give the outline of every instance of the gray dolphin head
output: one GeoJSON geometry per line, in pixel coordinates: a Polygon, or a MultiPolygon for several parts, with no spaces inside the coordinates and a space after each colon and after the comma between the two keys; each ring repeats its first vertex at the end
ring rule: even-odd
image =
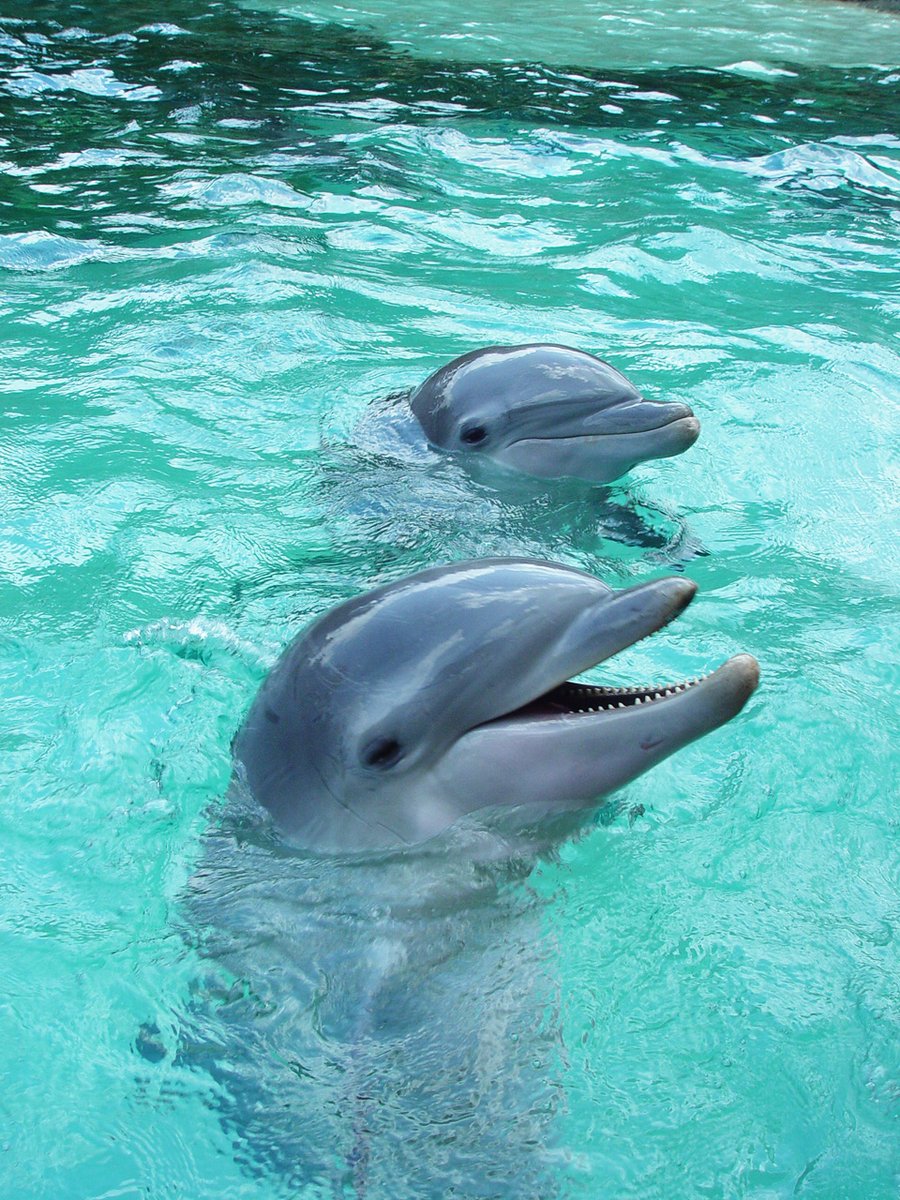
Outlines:
{"type": "Polygon", "coordinates": [[[758,665],[749,655],[739,655],[699,682],[617,688],[589,686],[568,681],[672,620],[694,596],[695,585],[682,578],[664,578],[617,592],[578,570],[530,559],[484,559],[429,569],[345,602],[316,621],[285,652],[261,688],[233,745],[238,775],[291,843],[316,851],[340,852],[399,847],[429,840],[465,814],[486,808],[526,806],[530,819],[580,810],[738,713],[758,683],[758,665]]]}
{"type": "Polygon", "coordinates": [[[493,346],[465,354],[432,374],[410,397],[409,404],[432,446],[469,456],[481,456],[530,475],[545,478],[572,477],[594,483],[611,482],[642,461],[678,455],[693,444],[699,433],[699,422],[686,404],[648,402],[622,374],[593,355],[550,343],[515,346],[493,346]]]}

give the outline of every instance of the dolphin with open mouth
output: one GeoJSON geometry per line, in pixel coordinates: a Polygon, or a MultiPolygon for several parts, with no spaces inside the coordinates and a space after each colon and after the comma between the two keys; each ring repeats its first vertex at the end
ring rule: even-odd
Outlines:
{"type": "Polygon", "coordinates": [[[432,446],[472,459],[478,456],[524,474],[542,478],[574,478],[599,485],[615,480],[643,461],[674,456],[688,449],[698,438],[700,425],[689,405],[678,402],[662,403],[649,401],[618,371],[593,355],[560,345],[538,343],[514,346],[493,346],[469,352],[440,368],[408,396],[408,405],[432,446]]]}
{"type": "Polygon", "coordinates": [[[202,946],[207,965],[187,1019],[183,1059],[206,1069],[216,1081],[216,1103],[255,1175],[270,1174],[305,1194],[440,1200],[451,1194],[476,1200],[553,1200],[566,1192],[559,1167],[557,1115],[566,1077],[556,1020],[554,948],[540,896],[515,885],[542,853],[573,832],[604,795],[739,713],[758,683],[757,662],[739,654],[701,680],[627,686],[580,683],[575,679],[678,617],[697,590],[684,578],[663,578],[617,591],[579,570],[529,558],[493,558],[434,567],[348,600],[320,617],[288,647],[264,681],[233,743],[235,775],[230,804],[210,835],[187,897],[194,944],[202,946]]]}
{"type": "Polygon", "coordinates": [[[511,558],[476,560],[428,569],[344,602],[316,621],[288,648],[264,682],[233,744],[237,778],[268,811],[285,840],[314,852],[347,853],[396,849],[427,842],[465,815],[487,810],[522,810],[524,822],[584,810],[685,745],[727,722],[741,710],[758,684],[758,663],[749,654],[736,655],[703,679],[619,687],[573,682],[574,678],[665,626],[682,612],[695,594],[696,585],[681,577],[662,578],[617,591],[580,570],[536,560],[511,558]]]}

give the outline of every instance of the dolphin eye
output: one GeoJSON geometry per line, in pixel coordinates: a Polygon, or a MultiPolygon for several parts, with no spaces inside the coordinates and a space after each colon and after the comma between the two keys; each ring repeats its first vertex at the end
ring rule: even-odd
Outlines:
{"type": "Polygon", "coordinates": [[[378,769],[386,769],[396,764],[403,756],[403,750],[399,742],[395,739],[387,737],[379,737],[370,742],[362,752],[362,761],[366,766],[378,769]]]}
{"type": "Polygon", "coordinates": [[[487,429],[484,425],[478,424],[464,426],[460,434],[460,440],[467,445],[477,445],[484,441],[488,433],[487,429]]]}

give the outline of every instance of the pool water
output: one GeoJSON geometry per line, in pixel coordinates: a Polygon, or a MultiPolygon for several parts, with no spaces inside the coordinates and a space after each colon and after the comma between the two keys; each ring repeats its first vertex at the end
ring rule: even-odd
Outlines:
{"type": "MultiPolygon", "coordinates": [[[[556,1091],[551,1135],[557,1194],[575,1198],[732,1197],[886,1200],[900,1189],[900,870],[897,770],[898,615],[897,406],[900,375],[900,14],[825,0],[690,0],[685,5],[500,3],[469,19],[441,0],[402,3],[10,0],[0,13],[0,313],[5,366],[0,424],[0,1077],[0,1196],[6,1199],[323,1196],[266,1165],[223,1113],[216,1081],[178,1052],[205,961],[185,932],[184,897],[230,777],[229,742],[267,667],[310,618],[355,592],[433,563],[492,552],[543,555],[593,571],[615,586],[683,570],[702,590],[676,628],[619,656],[604,680],[693,676],[741,649],[760,659],[764,683],[741,717],[632,784],[586,833],[511,889],[529,909],[549,981],[541,1052],[556,1091]],[[703,421],[700,442],[681,458],[647,464],[602,493],[567,485],[507,489],[446,459],[393,459],[365,419],[375,403],[471,347],[534,340],[566,342],[608,358],[652,397],[688,401],[703,421]]],[[[401,1196],[356,1182],[345,1195],[401,1196]]]]}

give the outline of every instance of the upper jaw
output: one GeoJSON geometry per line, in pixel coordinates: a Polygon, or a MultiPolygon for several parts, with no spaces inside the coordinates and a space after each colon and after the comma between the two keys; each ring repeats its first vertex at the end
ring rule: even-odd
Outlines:
{"type": "MultiPolygon", "coordinates": [[[[647,433],[664,428],[676,422],[688,420],[696,422],[699,430],[699,424],[690,406],[680,402],[667,402],[663,403],[648,401],[641,398],[638,402],[618,405],[597,414],[595,420],[598,432],[606,435],[647,433]]],[[[594,422],[586,422],[588,426],[594,422]]]]}
{"type": "Polygon", "coordinates": [[[479,725],[491,723],[527,707],[565,683],[660,629],[678,616],[694,597],[697,587],[691,580],[673,575],[617,591],[604,590],[603,594],[566,619],[562,627],[549,614],[538,630],[530,629],[528,657],[518,678],[510,678],[505,688],[505,706],[502,693],[495,697],[494,711],[483,715],[479,725]],[[534,644],[541,647],[541,653],[534,653],[534,644]]]}
{"type": "Polygon", "coordinates": [[[699,433],[699,423],[689,405],[679,402],[662,403],[631,397],[611,403],[605,397],[591,397],[538,405],[523,411],[521,424],[517,429],[514,422],[508,444],[512,445],[525,440],[545,440],[647,433],[662,429],[677,422],[693,422],[699,433]]]}

